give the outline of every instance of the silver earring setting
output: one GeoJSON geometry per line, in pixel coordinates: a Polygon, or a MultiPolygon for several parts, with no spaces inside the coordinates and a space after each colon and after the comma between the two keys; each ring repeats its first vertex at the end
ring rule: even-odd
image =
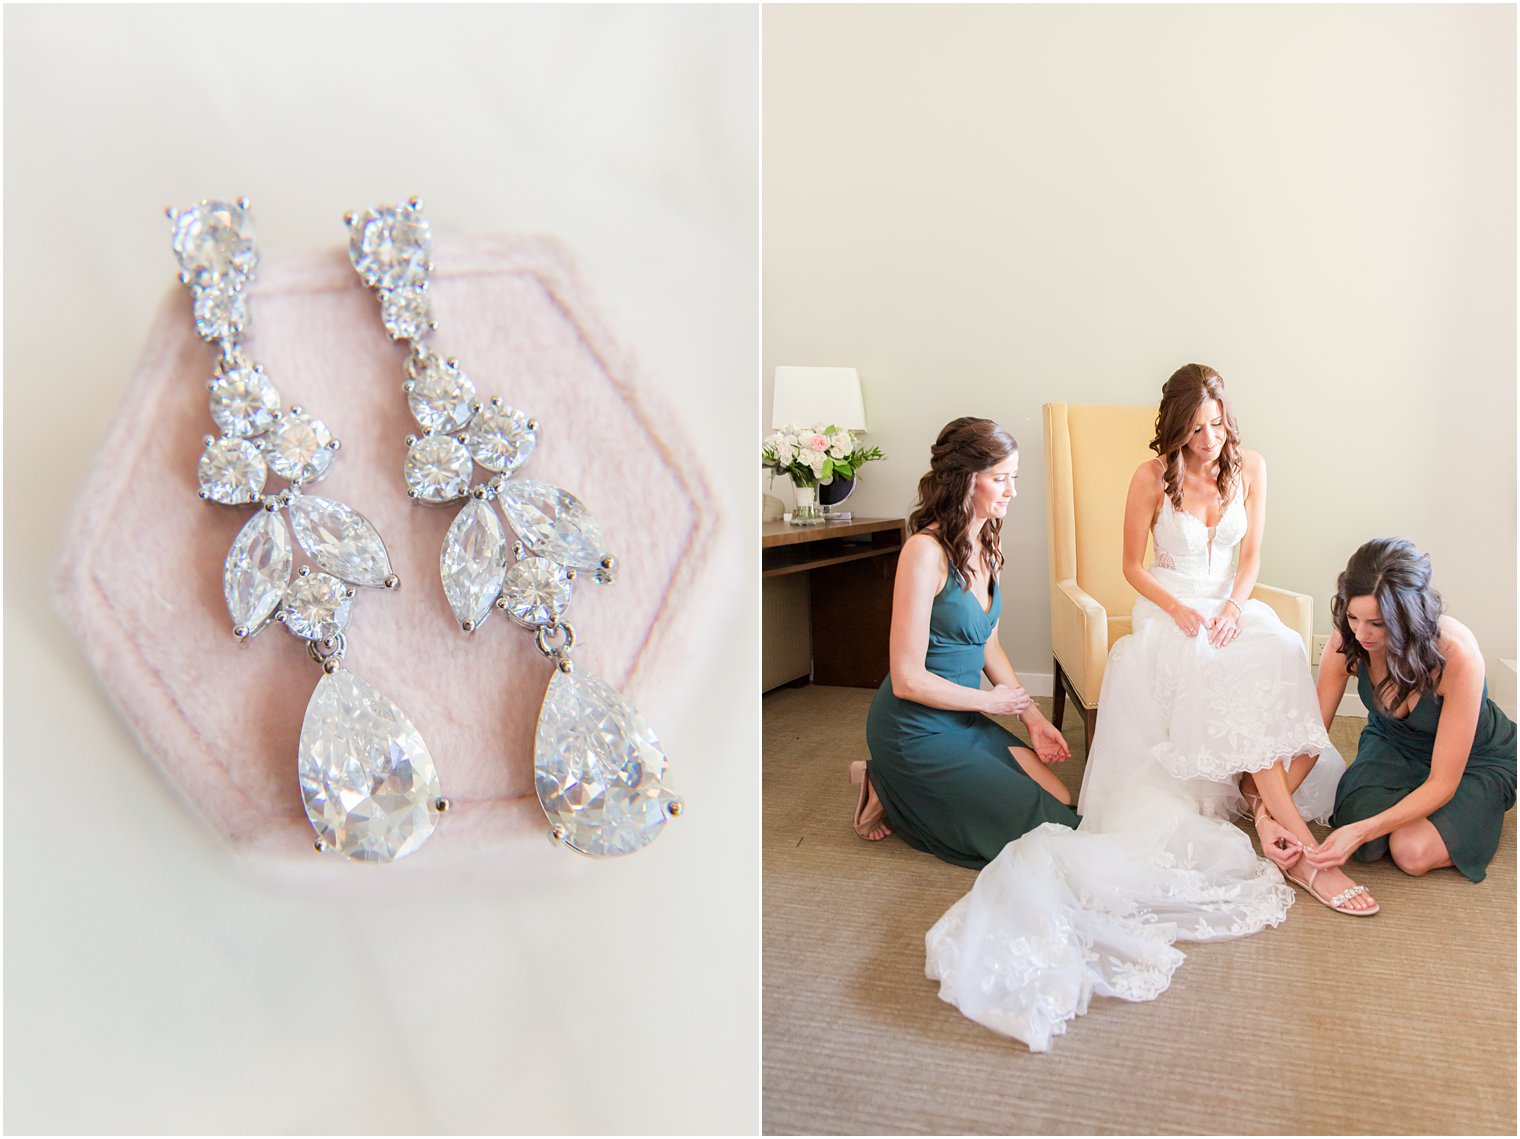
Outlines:
{"type": "Polygon", "coordinates": [[[297,405],[285,410],[278,390],[241,347],[248,316],[248,290],[258,258],[247,200],[205,201],[184,210],[167,210],[181,279],[191,296],[197,333],[220,351],[209,385],[211,413],[221,434],[206,436],[197,471],[201,499],[223,505],[258,508],[236,536],[223,568],[224,591],[236,638],[249,641],[273,620],[304,641],[309,655],[323,670],[307,708],[300,735],[298,769],[302,799],[320,851],[335,851],[357,861],[388,862],[415,852],[428,840],[449,802],[441,796],[435,763],[411,720],[397,705],[344,667],[350,616],[358,587],[394,590],[399,584],[380,536],[367,518],[343,503],[309,493],[307,487],[327,475],[340,445],[322,422],[297,405]],[[313,563],[294,568],[297,546],[313,563]],[[271,474],[287,485],[266,493],[271,474]]]}
{"type": "Polygon", "coordinates": [[[602,586],[612,581],[617,567],[591,514],[576,496],[548,483],[515,476],[534,450],[540,428],[537,420],[495,398],[477,401],[475,385],[456,359],[438,356],[426,342],[437,327],[427,278],[433,269],[430,227],[416,198],[401,205],[376,207],[345,218],[350,230],[350,258],[363,283],[376,291],[387,335],[409,348],[403,389],[420,432],[407,437],[404,473],[409,498],[431,506],[464,502],[445,537],[439,561],[443,590],[461,630],[473,634],[496,609],[533,634],[537,649],[555,665],[541,704],[535,739],[535,786],[554,841],[593,857],[624,855],[647,846],[682,809],[682,800],[665,788],[666,756],[644,717],[614,688],[571,662],[577,634],[564,616],[575,588],[588,576],[602,586]],[[488,472],[486,480],[475,482],[476,465],[488,472]]]}

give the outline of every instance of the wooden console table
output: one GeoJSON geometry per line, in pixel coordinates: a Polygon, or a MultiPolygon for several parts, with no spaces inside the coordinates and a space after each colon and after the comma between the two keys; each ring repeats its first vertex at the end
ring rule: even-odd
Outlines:
{"type": "MultiPolygon", "coordinates": [[[[807,618],[811,633],[811,680],[817,684],[876,688],[889,671],[888,651],[893,587],[897,558],[906,538],[905,519],[862,519],[797,527],[783,521],[762,524],[762,582],[802,575],[795,583],[805,582],[807,618]]],[[[767,688],[809,677],[800,661],[789,669],[796,675],[766,675],[767,688]]],[[[777,613],[765,612],[766,642],[771,644],[777,613]]]]}

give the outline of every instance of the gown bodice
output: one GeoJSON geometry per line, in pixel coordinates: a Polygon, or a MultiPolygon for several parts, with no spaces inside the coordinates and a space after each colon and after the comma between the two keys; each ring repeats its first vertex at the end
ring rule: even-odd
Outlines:
{"type": "Polygon", "coordinates": [[[1176,508],[1165,494],[1152,531],[1154,556],[1151,572],[1162,586],[1177,595],[1224,595],[1233,580],[1238,547],[1246,532],[1247,521],[1239,483],[1221,514],[1218,524],[1211,528],[1193,514],[1176,508]]]}
{"type": "Polygon", "coordinates": [[[985,658],[985,646],[1000,617],[1002,605],[1001,594],[995,577],[989,581],[989,608],[984,611],[975,595],[965,587],[958,571],[951,565],[944,585],[934,599],[931,607],[929,635],[926,656],[926,668],[939,676],[965,686],[978,687],[985,658]]]}

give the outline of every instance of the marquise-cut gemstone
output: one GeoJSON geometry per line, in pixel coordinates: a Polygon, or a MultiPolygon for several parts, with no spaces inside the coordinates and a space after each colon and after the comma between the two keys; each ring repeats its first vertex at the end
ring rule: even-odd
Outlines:
{"type": "Polygon", "coordinates": [[[502,482],[498,489],[498,501],[513,531],[533,553],[575,568],[595,569],[608,554],[597,523],[582,503],[570,493],[549,484],[524,479],[502,482]]]}
{"type": "Polygon", "coordinates": [[[245,438],[216,438],[208,444],[199,459],[197,473],[202,496],[218,503],[236,505],[254,501],[262,491],[267,475],[266,464],[257,447],[245,438]]]}
{"type": "Polygon", "coordinates": [[[212,199],[176,213],[173,220],[172,245],[187,283],[199,289],[230,279],[240,284],[251,274],[257,263],[257,254],[252,223],[248,211],[237,204],[212,199]]]}
{"type": "Polygon", "coordinates": [[[300,495],[293,499],[288,507],[296,539],[309,556],[325,571],[354,584],[375,587],[383,586],[393,570],[386,548],[376,528],[360,513],[340,502],[314,495],[300,495]]]}
{"type": "Polygon", "coordinates": [[[417,500],[432,503],[448,502],[468,494],[474,465],[469,453],[459,441],[447,435],[428,435],[418,439],[410,446],[404,464],[404,477],[408,488],[417,500]]]}
{"type": "Polygon", "coordinates": [[[507,614],[520,624],[533,628],[557,624],[571,600],[572,585],[568,571],[560,564],[543,557],[528,557],[519,561],[508,570],[501,593],[507,614]]]}
{"type": "Polygon", "coordinates": [[[409,364],[410,390],[408,394],[409,406],[418,423],[428,432],[455,432],[464,428],[473,414],[477,389],[473,381],[458,367],[430,354],[421,365],[409,364]]]}
{"type": "Polygon", "coordinates": [[[335,456],[331,433],[322,421],[303,411],[293,409],[279,417],[268,433],[268,463],[277,475],[293,483],[305,483],[319,480],[327,473],[335,456]]]}
{"type": "Polygon", "coordinates": [[[400,206],[366,210],[354,216],[350,224],[350,260],[367,286],[388,289],[425,280],[431,252],[430,226],[419,211],[404,203],[400,206]]]}
{"type": "Polygon", "coordinates": [[[667,760],[646,719],[608,684],[577,666],[571,674],[555,670],[546,691],[537,726],[535,750],[535,781],[538,797],[551,823],[564,826],[566,843],[582,853],[602,857],[631,853],[654,841],[668,819],[668,807],[674,798],[663,786],[667,760]]]}
{"type": "Polygon", "coordinates": [[[383,291],[380,296],[382,322],[387,332],[393,339],[420,340],[431,331],[433,315],[431,296],[423,286],[404,285],[396,288],[383,291]]]}
{"type": "Polygon", "coordinates": [[[275,423],[274,414],[280,410],[280,397],[261,369],[247,364],[237,364],[218,375],[211,381],[209,402],[212,415],[221,431],[236,436],[254,436],[266,431],[275,423]]]}
{"type": "Polygon", "coordinates": [[[503,525],[486,502],[473,499],[463,507],[445,535],[440,556],[441,579],[448,600],[460,625],[473,629],[484,621],[501,590],[509,558],[509,546],[503,525]]]}
{"type": "Polygon", "coordinates": [[[477,462],[488,470],[509,474],[523,464],[531,453],[536,440],[536,431],[529,426],[529,417],[521,411],[501,405],[491,404],[485,406],[475,416],[464,436],[464,442],[477,462]]]}
{"type": "Polygon", "coordinates": [[[346,628],[350,620],[352,605],[349,587],[335,577],[325,573],[307,573],[299,576],[286,588],[281,613],[286,628],[301,638],[314,641],[336,636],[346,628]]]}
{"type": "Polygon", "coordinates": [[[343,668],[321,677],[309,702],[300,737],[298,767],[303,803],[318,837],[325,846],[357,861],[388,862],[415,852],[431,837],[439,817],[440,786],[436,768],[427,746],[405,712],[372,686],[343,668]]]}
{"type": "Polygon", "coordinates": [[[289,582],[293,560],[290,533],[284,521],[277,513],[260,510],[240,530],[229,552],[224,569],[224,592],[234,626],[255,633],[264,625],[280,603],[289,582]]]}

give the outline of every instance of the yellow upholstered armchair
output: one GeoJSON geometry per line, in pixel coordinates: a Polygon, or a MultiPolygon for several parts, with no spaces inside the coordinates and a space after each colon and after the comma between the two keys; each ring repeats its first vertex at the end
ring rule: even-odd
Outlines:
{"type": "MultiPolygon", "coordinates": [[[[1131,610],[1137,594],[1122,574],[1123,517],[1128,488],[1136,466],[1154,456],[1147,446],[1154,433],[1154,407],[1050,403],[1043,406],[1052,636],[1054,660],[1054,722],[1060,727],[1068,690],[1082,711],[1087,745],[1090,749],[1107,655],[1114,642],[1131,632],[1131,610]]],[[[1258,583],[1251,596],[1271,607],[1289,628],[1301,634],[1307,654],[1312,643],[1312,597],[1258,583]]]]}

